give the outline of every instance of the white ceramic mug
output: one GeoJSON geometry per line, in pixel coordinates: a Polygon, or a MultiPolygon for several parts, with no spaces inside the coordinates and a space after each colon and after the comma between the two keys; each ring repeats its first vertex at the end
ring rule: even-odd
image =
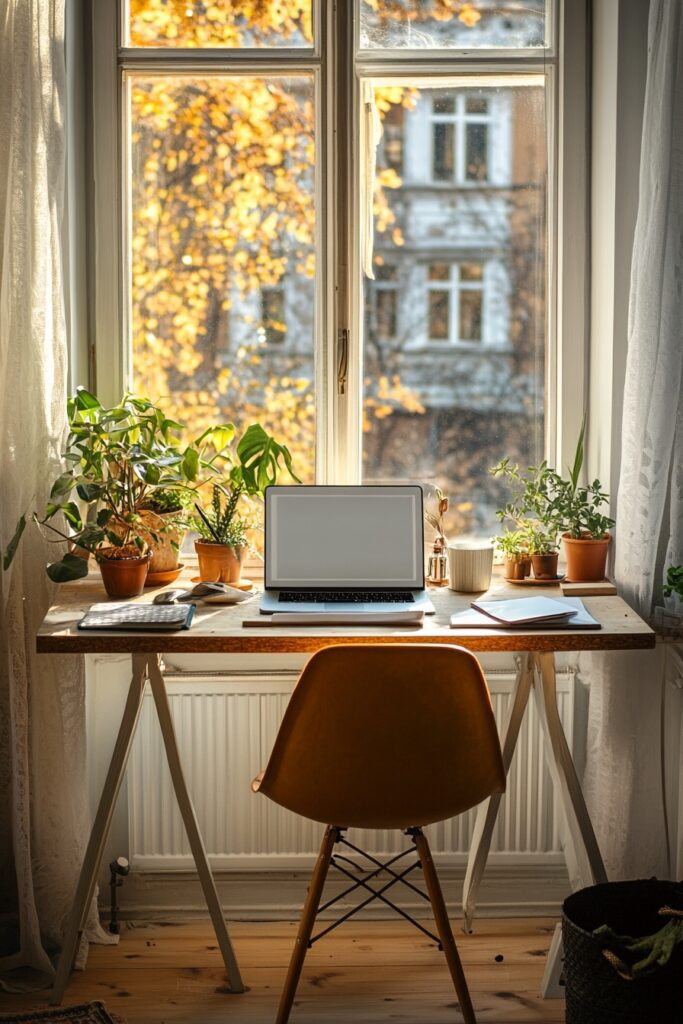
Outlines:
{"type": "Polygon", "coordinates": [[[480,592],[488,590],[491,580],[494,549],[492,544],[485,542],[472,542],[462,541],[448,545],[449,577],[449,589],[456,591],[469,592],[480,592]]]}

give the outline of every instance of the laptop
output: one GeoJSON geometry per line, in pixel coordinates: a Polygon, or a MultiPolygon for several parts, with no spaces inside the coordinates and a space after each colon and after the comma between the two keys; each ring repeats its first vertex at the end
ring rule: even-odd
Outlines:
{"type": "Polygon", "coordinates": [[[267,488],[265,494],[265,590],[259,610],[265,614],[280,612],[390,612],[416,610],[433,613],[434,607],[425,590],[424,568],[423,495],[420,485],[335,486],[331,485],[301,486],[276,485],[267,488]]]}

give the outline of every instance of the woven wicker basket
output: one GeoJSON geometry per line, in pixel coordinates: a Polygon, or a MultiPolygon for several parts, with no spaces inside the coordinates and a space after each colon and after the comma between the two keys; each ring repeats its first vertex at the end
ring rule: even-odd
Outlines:
{"type": "Polygon", "coordinates": [[[668,964],[649,975],[632,980],[622,978],[601,952],[606,944],[592,937],[592,931],[605,923],[620,934],[639,937],[656,933],[667,921],[657,913],[661,906],[680,904],[680,885],[655,879],[602,884],[580,890],[564,901],[562,928],[565,955],[564,970],[566,989],[566,1024],[680,1024],[683,1020],[683,949],[679,943],[668,964]]]}

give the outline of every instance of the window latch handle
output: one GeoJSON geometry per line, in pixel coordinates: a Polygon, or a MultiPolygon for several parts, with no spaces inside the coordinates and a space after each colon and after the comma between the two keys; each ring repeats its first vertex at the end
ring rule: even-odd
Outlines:
{"type": "Polygon", "coordinates": [[[344,395],[346,392],[346,387],[348,371],[348,355],[350,330],[347,328],[339,328],[337,338],[337,391],[338,395],[344,395]]]}

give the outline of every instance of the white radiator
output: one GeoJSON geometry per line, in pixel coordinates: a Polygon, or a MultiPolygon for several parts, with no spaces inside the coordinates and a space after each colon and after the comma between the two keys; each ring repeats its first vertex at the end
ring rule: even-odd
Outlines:
{"type": "MultiPolygon", "coordinates": [[[[264,767],[297,675],[291,672],[243,673],[232,675],[207,672],[200,674],[167,674],[167,687],[182,760],[207,851],[215,868],[304,868],[312,864],[319,846],[323,827],[293,815],[250,791],[250,780],[264,767]]],[[[147,692],[127,774],[130,854],[133,866],[140,870],[185,870],[194,866],[175,799],[151,695],[147,692]]],[[[529,702],[492,843],[492,858],[520,864],[561,859],[559,824],[533,700],[529,702]]],[[[463,861],[469,849],[474,810],[429,829],[433,853],[463,861]]],[[[506,724],[514,676],[507,670],[486,673],[499,730],[506,724]]],[[[371,851],[389,853],[404,847],[405,839],[395,832],[350,830],[349,837],[371,851]]],[[[557,672],[558,709],[571,748],[572,743],[574,671],[557,672]]]]}

